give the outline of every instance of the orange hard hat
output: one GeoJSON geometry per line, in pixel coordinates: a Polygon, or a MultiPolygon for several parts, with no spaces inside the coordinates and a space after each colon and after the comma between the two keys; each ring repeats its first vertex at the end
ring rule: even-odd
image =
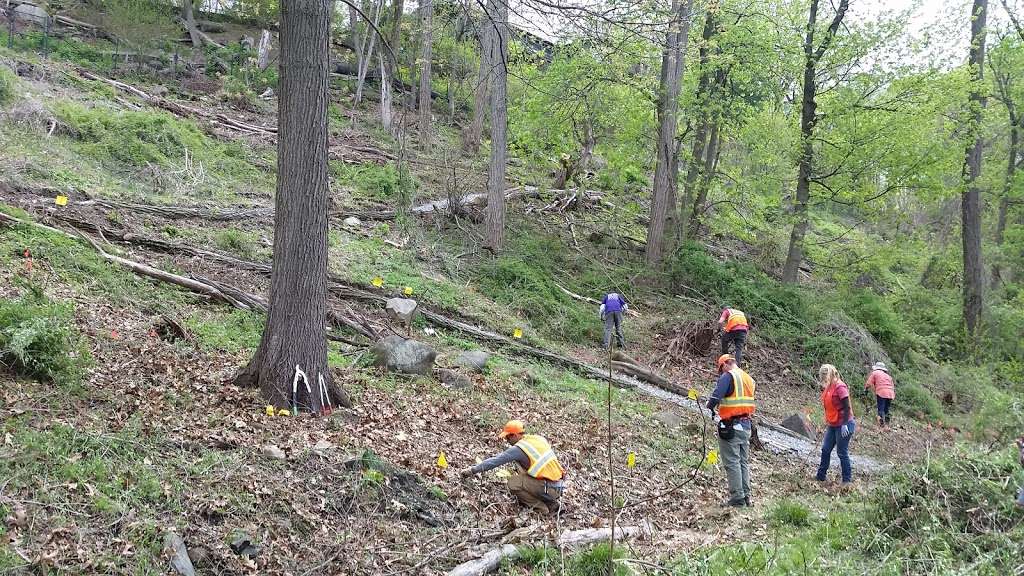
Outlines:
{"type": "Polygon", "coordinates": [[[717,358],[717,366],[720,371],[724,365],[728,361],[735,361],[735,357],[730,354],[724,354],[717,358]]]}
{"type": "Polygon", "coordinates": [[[500,438],[505,438],[513,434],[523,434],[525,430],[525,426],[523,422],[519,420],[509,420],[504,426],[502,432],[497,436],[500,438]]]}

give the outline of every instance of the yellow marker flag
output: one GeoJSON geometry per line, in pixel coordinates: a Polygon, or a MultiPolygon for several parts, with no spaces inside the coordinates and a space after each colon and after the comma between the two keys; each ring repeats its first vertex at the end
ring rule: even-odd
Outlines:
{"type": "Polygon", "coordinates": [[[378,288],[382,287],[384,282],[382,278],[379,276],[372,278],[371,283],[374,287],[378,288]]]}
{"type": "Polygon", "coordinates": [[[708,452],[706,458],[707,464],[713,465],[717,463],[719,459],[718,452],[714,450],[708,452]]]}
{"type": "Polygon", "coordinates": [[[413,288],[409,286],[405,286],[403,290],[403,294],[408,296],[413,294],[413,288]]]}
{"type": "Polygon", "coordinates": [[[698,394],[697,390],[690,388],[688,391],[688,398],[695,401],[698,399],[698,394]]]}
{"type": "MultiPolygon", "coordinates": [[[[280,416],[288,416],[292,415],[292,414],[291,410],[282,408],[278,410],[277,415],[280,416]]],[[[297,412],[296,410],[296,414],[297,416],[297,412]]]]}
{"type": "Polygon", "coordinates": [[[523,329],[518,327],[514,329],[513,334],[513,338],[517,339],[521,339],[523,335],[523,329]]]}
{"type": "Polygon", "coordinates": [[[635,467],[636,463],[636,455],[634,451],[630,451],[627,456],[627,468],[631,469],[635,467]]]}
{"type": "Polygon", "coordinates": [[[274,416],[275,414],[275,410],[274,406],[270,405],[266,405],[265,412],[267,416],[274,416]]]}
{"type": "Polygon", "coordinates": [[[436,463],[437,467],[445,470],[448,466],[448,462],[445,455],[443,451],[439,453],[436,463]]]}
{"type": "Polygon", "coordinates": [[[68,198],[63,195],[60,195],[56,196],[55,201],[56,205],[61,206],[66,206],[68,202],[68,198]]]}

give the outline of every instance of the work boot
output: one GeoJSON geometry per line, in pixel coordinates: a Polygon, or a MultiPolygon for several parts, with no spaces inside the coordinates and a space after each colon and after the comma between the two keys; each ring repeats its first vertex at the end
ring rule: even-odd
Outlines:
{"type": "Polygon", "coordinates": [[[744,505],[747,507],[752,507],[751,501],[749,496],[748,496],[744,498],[744,505]]]}
{"type": "Polygon", "coordinates": [[[744,499],[737,499],[735,500],[729,500],[723,503],[724,508],[725,507],[740,508],[748,505],[744,499]]]}

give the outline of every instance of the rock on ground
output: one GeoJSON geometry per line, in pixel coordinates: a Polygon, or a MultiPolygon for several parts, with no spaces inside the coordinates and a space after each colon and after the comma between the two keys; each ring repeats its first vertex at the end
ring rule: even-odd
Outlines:
{"type": "Polygon", "coordinates": [[[262,447],[261,451],[264,456],[271,459],[278,460],[285,460],[286,456],[283,450],[281,450],[277,445],[269,444],[262,447]]]}
{"type": "Polygon", "coordinates": [[[682,422],[681,416],[669,410],[662,410],[654,414],[654,418],[670,429],[680,426],[682,422]]]}
{"type": "Polygon", "coordinates": [[[448,369],[442,369],[438,371],[439,378],[443,384],[454,389],[462,389],[471,388],[473,384],[472,380],[467,375],[457,371],[448,369]]]}
{"type": "Polygon", "coordinates": [[[781,422],[781,426],[789,430],[812,440],[816,440],[817,436],[817,432],[813,424],[805,414],[799,413],[793,413],[781,422]]]}
{"type": "Polygon", "coordinates": [[[462,351],[455,359],[455,365],[473,372],[482,372],[485,368],[491,356],[490,353],[480,350],[462,351]]]}
{"type": "Polygon", "coordinates": [[[173,532],[166,532],[164,540],[164,548],[170,553],[170,564],[172,569],[178,574],[182,576],[195,576],[195,571],[191,560],[184,542],[179,535],[173,532]]]}
{"type": "Polygon", "coordinates": [[[372,347],[371,352],[375,359],[375,365],[384,367],[389,371],[410,374],[431,375],[437,352],[430,345],[410,339],[406,339],[396,335],[390,335],[380,340],[372,347]]]}
{"type": "Polygon", "coordinates": [[[388,299],[386,303],[386,311],[389,317],[393,320],[398,321],[405,325],[410,325],[415,318],[418,310],[418,304],[416,300],[396,297],[388,299]]]}

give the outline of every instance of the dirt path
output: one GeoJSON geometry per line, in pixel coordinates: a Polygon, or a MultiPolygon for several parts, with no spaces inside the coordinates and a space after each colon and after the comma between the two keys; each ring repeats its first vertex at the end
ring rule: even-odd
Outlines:
{"type": "MultiPolygon", "coordinates": [[[[819,445],[803,438],[782,432],[776,429],[771,429],[761,426],[758,432],[759,438],[777,455],[792,453],[809,463],[817,463],[819,445]]],[[[690,399],[643,382],[638,382],[636,389],[646,394],[674,404],[694,413],[702,413],[709,418],[711,413],[696,402],[690,399]]],[[[881,473],[889,470],[889,465],[864,456],[851,455],[851,461],[853,465],[859,472],[872,473],[881,473]]]]}

